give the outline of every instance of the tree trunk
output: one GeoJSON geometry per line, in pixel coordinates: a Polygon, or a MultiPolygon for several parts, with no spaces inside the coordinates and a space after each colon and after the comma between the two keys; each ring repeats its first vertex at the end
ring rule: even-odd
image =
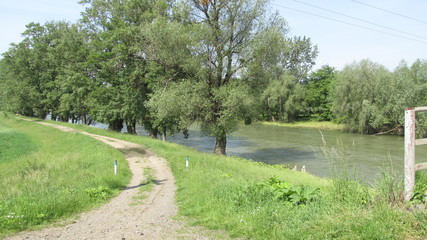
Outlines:
{"type": "Polygon", "coordinates": [[[123,127],[123,120],[121,119],[117,119],[109,123],[108,130],[117,131],[117,132],[121,132],[121,131],[123,127]]]}
{"type": "Polygon", "coordinates": [[[220,155],[226,155],[226,134],[221,134],[220,136],[216,136],[216,141],[214,151],[215,154],[220,155]]]}
{"type": "Polygon", "coordinates": [[[62,122],[68,122],[69,120],[68,116],[64,116],[60,115],[59,117],[59,121],[62,122]]]}
{"type": "Polygon", "coordinates": [[[157,129],[151,129],[153,130],[149,130],[149,137],[156,139],[158,138],[158,133],[157,129]]]}
{"type": "Polygon", "coordinates": [[[136,130],[136,120],[131,120],[131,121],[126,123],[127,127],[127,133],[134,135],[137,135],[136,130]]]}
{"type": "Polygon", "coordinates": [[[165,142],[167,141],[167,135],[166,128],[164,128],[162,134],[162,141],[165,142]]]}

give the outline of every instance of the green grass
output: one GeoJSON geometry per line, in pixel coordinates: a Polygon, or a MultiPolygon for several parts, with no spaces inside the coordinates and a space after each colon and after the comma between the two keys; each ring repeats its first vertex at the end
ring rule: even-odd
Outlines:
{"type": "Polygon", "coordinates": [[[32,141],[30,137],[15,130],[2,125],[0,125],[0,164],[7,163],[27,154],[37,149],[36,142],[32,141]]]}
{"type": "Polygon", "coordinates": [[[331,122],[327,121],[299,121],[291,123],[271,122],[261,122],[261,124],[285,127],[306,128],[324,129],[329,130],[342,130],[344,127],[344,125],[331,122]]]}
{"type": "Polygon", "coordinates": [[[0,117],[0,138],[10,140],[6,144],[2,143],[2,148],[7,150],[2,152],[0,178],[0,238],[21,230],[32,229],[50,222],[68,217],[99,205],[118,193],[126,185],[130,178],[130,171],[124,167],[117,176],[113,174],[113,161],[117,159],[122,166],[128,165],[122,154],[118,151],[89,137],[76,133],[65,133],[53,128],[26,121],[4,117],[0,117]]]}
{"type": "Polygon", "coordinates": [[[140,186],[138,190],[138,194],[133,197],[134,202],[132,203],[135,204],[140,204],[144,203],[144,201],[142,201],[148,197],[148,195],[147,193],[151,191],[153,188],[155,183],[154,172],[153,174],[153,169],[149,168],[144,168],[143,174],[144,178],[144,180],[142,181],[140,186]]]}
{"type": "Polygon", "coordinates": [[[163,142],[149,138],[117,133],[80,125],[61,124],[94,133],[113,137],[144,145],[168,161],[175,177],[177,186],[177,199],[180,214],[195,220],[191,223],[214,229],[225,230],[229,235],[255,239],[423,239],[427,234],[427,210],[415,210],[412,206],[402,203],[399,199],[390,201],[390,196],[401,196],[401,189],[394,187],[397,180],[386,174],[382,189],[369,187],[353,181],[345,175],[330,179],[318,178],[307,173],[295,172],[279,167],[265,165],[238,158],[218,156],[201,152],[176,144],[163,142]],[[259,187],[260,183],[273,176],[294,186],[308,186],[320,189],[320,197],[305,204],[296,205],[283,202],[274,198],[271,191],[259,187]],[[190,168],[185,168],[185,157],[189,156],[190,168]]]}

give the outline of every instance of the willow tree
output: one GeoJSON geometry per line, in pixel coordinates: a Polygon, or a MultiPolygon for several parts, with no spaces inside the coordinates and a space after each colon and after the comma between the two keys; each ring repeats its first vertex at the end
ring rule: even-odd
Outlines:
{"type": "Polygon", "coordinates": [[[272,28],[276,28],[275,23],[281,19],[275,14],[269,14],[266,0],[190,0],[192,22],[201,26],[199,47],[195,49],[195,54],[200,61],[202,70],[199,74],[198,83],[205,86],[204,91],[200,93],[205,100],[203,104],[197,106],[200,114],[198,119],[201,123],[202,131],[216,138],[214,153],[222,155],[226,153],[227,134],[235,131],[240,120],[250,117],[253,101],[250,92],[250,88],[244,74],[251,62],[258,57],[254,50],[257,42],[257,37],[272,28]]]}

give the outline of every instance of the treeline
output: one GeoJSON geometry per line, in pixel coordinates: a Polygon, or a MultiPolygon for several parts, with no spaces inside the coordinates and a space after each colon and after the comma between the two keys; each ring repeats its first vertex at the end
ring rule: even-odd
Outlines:
{"type": "MultiPolygon", "coordinates": [[[[13,45],[3,56],[1,63],[1,101],[3,109],[24,115],[44,118],[49,114],[58,121],[79,121],[88,124],[94,121],[108,124],[111,130],[120,131],[125,124],[129,133],[135,134],[136,123],[141,124],[152,136],[172,134],[186,129],[192,122],[199,122],[203,131],[216,138],[215,153],[225,154],[227,134],[235,130],[242,119],[249,123],[258,116],[258,112],[264,104],[268,109],[265,114],[280,115],[286,114],[285,105],[291,105],[288,100],[300,90],[300,80],[305,78],[318,52],[307,37],[289,37],[286,22],[276,13],[270,12],[265,0],[241,0],[215,1],[185,0],[181,1],[163,0],[124,0],[118,1],[96,0],[80,1],[87,7],[78,23],[50,22],[43,24],[29,23],[22,42],[13,45]],[[273,103],[269,100],[275,93],[268,92],[277,85],[286,92],[280,93],[280,103],[273,103]]],[[[294,119],[297,111],[293,110],[286,118],[294,119]]]]}
{"type": "Polygon", "coordinates": [[[190,124],[198,122],[203,132],[216,138],[214,153],[226,154],[226,135],[236,130],[241,120],[248,124],[255,120],[292,121],[302,118],[322,120],[333,120],[346,123],[349,129],[356,132],[371,133],[383,131],[403,123],[403,107],[425,105],[426,62],[418,61],[408,68],[404,63],[392,73],[381,66],[367,61],[350,65],[340,72],[327,65],[310,74],[317,55],[317,47],[306,37],[290,36],[285,20],[268,8],[268,0],[226,0],[222,1],[198,0],[123,0],[119,1],[97,0],[84,0],[85,10],[80,21],[76,23],[60,22],[49,22],[43,25],[36,23],[29,23],[22,42],[12,45],[0,61],[0,109],[28,116],[43,118],[50,114],[53,120],[80,122],[87,124],[98,122],[107,123],[110,130],[121,131],[125,124],[129,133],[136,134],[136,123],[141,124],[153,137],[170,135],[187,129],[190,124]]]}

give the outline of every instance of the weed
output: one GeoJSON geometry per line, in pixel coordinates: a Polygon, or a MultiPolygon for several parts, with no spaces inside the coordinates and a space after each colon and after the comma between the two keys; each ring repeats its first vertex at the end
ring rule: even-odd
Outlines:
{"type": "Polygon", "coordinates": [[[427,174],[426,170],[422,171],[416,171],[416,184],[414,188],[414,193],[412,199],[413,202],[417,204],[418,203],[426,203],[427,193],[427,174]]]}
{"type": "Polygon", "coordinates": [[[132,199],[136,201],[132,204],[139,204],[143,202],[140,202],[146,198],[147,198],[147,192],[150,192],[154,186],[154,176],[153,169],[149,168],[144,168],[143,174],[144,178],[144,179],[141,183],[138,191],[138,195],[135,195],[132,199]]]}
{"type": "Polygon", "coordinates": [[[95,188],[90,188],[85,190],[86,193],[92,198],[97,199],[101,199],[105,200],[111,195],[111,191],[107,188],[102,186],[99,186],[95,188]]]}
{"type": "Polygon", "coordinates": [[[320,197],[320,189],[309,186],[293,186],[289,183],[282,181],[276,177],[271,177],[262,183],[262,186],[269,188],[272,192],[275,199],[282,201],[286,203],[291,203],[294,205],[298,205],[305,204],[316,199],[320,197]]]}

